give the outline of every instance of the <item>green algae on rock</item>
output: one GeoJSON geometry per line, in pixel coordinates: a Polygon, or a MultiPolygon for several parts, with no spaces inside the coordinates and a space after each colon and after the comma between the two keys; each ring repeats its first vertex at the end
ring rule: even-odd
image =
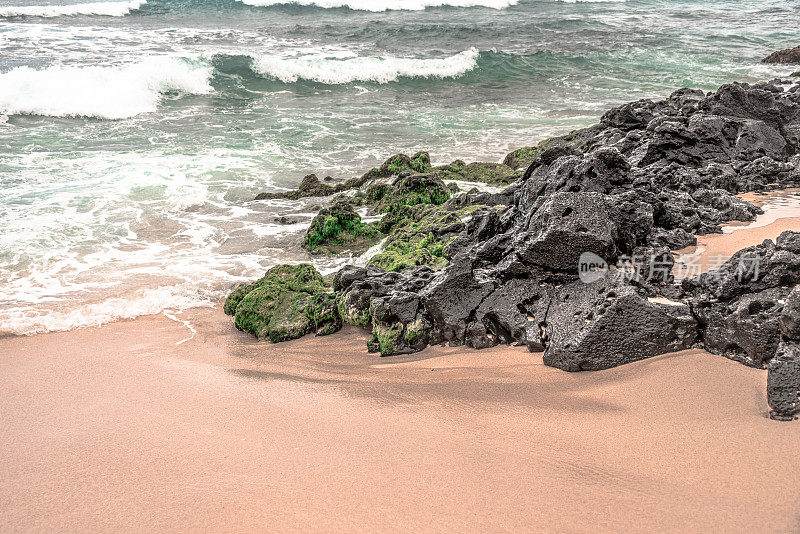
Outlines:
{"type": "Polygon", "coordinates": [[[500,163],[477,162],[466,164],[462,160],[457,160],[452,163],[434,168],[435,175],[443,180],[458,180],[472,182],[479,182],[491,185],[507,185],[517,180],[521,177],[521,173],[506,164],[500,163]]]}
{"type": "Polygon", "coordinates": [[[336,254],[344,249],[353,250],[367,249],[381,234],[374,225],[361,223],[361,218],[349,202],[342,200],[320,210],[313,220],[307,232],[302,246],[312,252],[323,251],[336,254]]]}
{"type": "Polygon", "coordinates": [[[399,175],[401,172],[408,171],[419,173],[425,173],[431,170],[431,162],[429,153],[420,151],[410,157],[405,154],[399,153],[387,159],[380,167],[374,168],[363,175],[361,179],[363,184],[369,179],[386,177],[399,175]]]}
{"type": "Polygon", "coordinates": [[[446,246],[465,228],[464,219],[482,206],[470,206],[454,209],[448,205],[442,206],[419,205],[407,207],[395,214],[388,214],[381,223],[387,226],[391,226],[391,230],[383,246],[382,251],[370,259],[369,266],[380,267],[388,271],[401,271],[407,267],[426,265],[434,269],[439,269],[447,265],[448,260],[445,256],[446,246]]]}
{"type": "Polygon", "coordinates": [[[583,152],[589,139],[591,139],[591,134],[595,132],[594,127],[581,130],[577,130],[566,135],[548,138],[542,141],[535,146],[528,146],[522,147],[506,155],[503,162],[507,166],[515,170],[529,167],[535,161],[546,151],[552,148],[563,147],[573,148],[581,152],[583,152]]]}
{"type": "Polygon", "coordinates": [[[395,213],[407,206],[413,206],[422,204],[439,205],[449,200],[451,194],[450,190],[441,179],[432,174],[403,174],[394,181],[391,186],[385,189],[376,205],[376,211],[381,212],[395,213]]]}
{"type": "Polygon", "coordinates": [[[261,279],[235,289],[227,298],[224,307],[225,314],[234,315],[236,327],[261,339],[268,339],[274,343],[301,337],[306,334],[312,332],[322,335],[333,333],[340,328],[341,322],[335,305],[334,298],[325,281],[311,264],[301,264],[297,265],[280,265],[269,269],[261,279]]]}

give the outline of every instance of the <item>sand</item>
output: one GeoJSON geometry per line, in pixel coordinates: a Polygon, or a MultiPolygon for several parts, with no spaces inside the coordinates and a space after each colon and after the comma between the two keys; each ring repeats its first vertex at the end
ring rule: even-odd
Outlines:
{"type": "MultiPolygon", "coordinates": [[[[571,374],[543,366],[541,356],[513,346],[480,351],[438,346],[413,356],[382,359],[365,351],[366,332],[350,327],[329,338],[310,337],[278,345],[257,342],[237,331],[219,310],[197,309],[180,314],[197,332],[162,315],[62,333],[0,339],[0,511],[0,531],[310,531],[425,531],[642,532],[799,532],[800,524],[800,424],[769,421],[765,396],[765,373],[698,350],[663,356],[602,372],[571,374]]],[[[733,232],[745,245],[773,236],[785,218],[733,232]]]]}

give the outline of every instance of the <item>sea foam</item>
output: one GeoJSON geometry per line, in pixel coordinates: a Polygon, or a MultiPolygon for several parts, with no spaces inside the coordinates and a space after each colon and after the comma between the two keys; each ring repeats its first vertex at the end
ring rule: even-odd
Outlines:
{"type": "Polygon", "coordinates": [[[260,7],[266,7],[278,5],[289,5],[312,6],[323,8],[348,8],[354,10],[377,12],[392,10],[410,10],[417,11],[432,7],[440,7],[444,6],[455,7],[484,7],[496,9],[503,9],[517,4],[519,0],[238,0],[248,5],[260,7]]]}
{"type": "Polygon", "coordinates": [[[301,79],[327,84],[345,84],[353,82],[369,82],[386,83],[394,81],[401,77],[420,78],[450,78],[460,76],[476,67],[479,50],[472,48],[455,55],[443,58],[437,58],[373,57],[352,57],[343,59],[327,57],[323,55],[310,55],[293,58],[284,58],[273,56],[261,56],[254,58],[253,69],[258,74],[274,77],[286,83],[293,83],[301,79]]]}
{"type": "Polygon", "coordinates": [[[147,0],[129,0],[131,1],[86,3],[67,5],[43,5],[21,6],[10,6],[0,7],[0,17],[38,17],[49,18],[65,16],[108,16],[117,17],[124,16],[144,5],[147,0]]]}
{"type": "Polygon", "coordinates": [[[69,116],[82,116],[109,119],[120,119],[155,111],[164,93],[173,91],[188,94],[206,94],[212,91],[209,81],[212,68],[207,64],[167,57],[153,57],[137,63],[119,66],[52,66],[41,69],[18,67],[0,75],[0,114],[12,115],[19,114],[43,115],[56,117],[69,116]]]}

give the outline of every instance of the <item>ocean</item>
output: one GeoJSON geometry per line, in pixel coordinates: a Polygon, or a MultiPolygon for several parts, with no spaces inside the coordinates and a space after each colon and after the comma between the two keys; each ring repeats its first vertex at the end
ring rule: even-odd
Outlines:
{"type": "Polygon", "coordinates": [[[22,335],[101,324],[119,319],[215,304],[235,285],[280,262],[312,261],[325,273],[358,258],[309,256],[298,244],[321,201],[252,201],[258,192],[292,189],[310,172],[340,180],[358,176],[397,152],[429,151],[435,165],[452,161],[500,161],[508,151],[595,122],[606,108],[631,100],[663,97],[684,85],[709,90],[733,80],[753,82],[787,75],[796,69],[762,65],[759,60],[772,51],[800,44],[800,1],[697,0],[560,1],[552,0],[300,0],[290,3],[271,0],[140,0],[72,3],[48,0],[0,0],[0,335],[22,335]]]}

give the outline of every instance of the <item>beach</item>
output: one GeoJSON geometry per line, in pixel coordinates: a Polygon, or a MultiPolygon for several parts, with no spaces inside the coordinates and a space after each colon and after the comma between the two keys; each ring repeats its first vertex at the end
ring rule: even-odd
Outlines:
{"type": "MultiPolygon", "coordinates": [[[[156,315],[64,332],[0,339],[3,427],[0,437],[0,531],[15,532],[52,530],[301,531],[431,531],[435,530],[618,531],[794,532],[800,527],[799,434],[793,424],[770,421],[764,390],[766,373],[696,349],[661,356],[602,372],[568,373],[544,366],[541,355],[513,346],[477,351],[460,347],[433,347],[415,355],[380,358],[366,352],[367,332],[351,326],[330,337],[307,337],[277,345],[257,341],[238,331],[218,309],[198,308],[171,317],[156,315]]],[[[727,235],[739,235],[733,250],[775,236],[778,230],[798,225],[785,217],[762,226],[767,214],[727,235]]],[[[700,244],[723,239],[725,235],[700,237],[700,244]]]]}
{"type": "Polygon", "coordinates": [[[0,0],[0,444],[0,532],[388,532],[707,533],[800,532],[800,118],[800,26],[800,4],[783,0],[672,0],[0,0]]]}

